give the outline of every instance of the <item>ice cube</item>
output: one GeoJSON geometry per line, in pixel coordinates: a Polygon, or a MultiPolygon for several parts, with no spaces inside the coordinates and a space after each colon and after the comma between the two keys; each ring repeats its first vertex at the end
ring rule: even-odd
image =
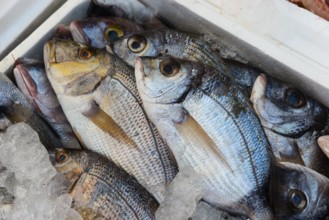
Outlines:
{"type": "Polygon", "coordinates": [[[185,167],[181,169],[170,185],[165,193],[165,197],[159,208],[156,213],[156,219],[159,220],[173,219],[178,220],[185,220],[192,216],[196,206],[197,202],[201,199],[203,194],[203,190],[202,183],[200,175],[195,172],[191,167],[185,167]]]}
{"type": "Polygon", "coordinates": [[[9,219],[42,220],[47,219],[51,220],[64,219],[82,219],[79,215],[71,209],[72,197],[68,194],[63,192],[64,184],[64,178],[60,176],[52,165],[45,147],[41,144],[37,133],[24,123],[20,123],[9,126],[4,133],[0,133],[0,186],[2,191],[11,192],[12,199],[9,203],[13,204],[5,204],[4,201],[8,201],[8,193],[0,193],[0,199],[2,195],[2,206],[0,202],[0,219],[9,219]]]}

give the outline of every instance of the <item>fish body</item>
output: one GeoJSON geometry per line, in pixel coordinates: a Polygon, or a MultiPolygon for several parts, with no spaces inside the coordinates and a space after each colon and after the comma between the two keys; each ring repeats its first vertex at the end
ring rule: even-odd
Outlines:
{"type": "Polygon", "coordinates": [[[38,114],[30,103],[25,97],[23,93],[16,87],[13,84],[5,75],[1,74],[0,77],[0,109],[1,113],[5,115],[12,123],[25,122],[28,124],[38,133],[40,140],[45,147],[49,148],[58,147],[63,147],[59,141],[52,132],[46,123],[40,118],[38,114]]]}
{"type": "Polygon", "coordinates": [[[154,195],[161,202],[165,189],[177,173],[177,167],[168,147],[159,134],[155,127],[147,118],[138,94],[133,73],[133,69],[117,58],[105,51],[90,48],[83,44],[55,39],[45,45],[45,61],[47,68],[47,73],[63,109],[74,130],[80,138],[85,147],[110,159],[133,176],[154,195]],[[80,57],[81,52],[91,51],[92,55],[88,60],[80,57]]]}
{"type": "Polygon", "coordinates": [[[74,148],[78,149],[81,148],[79,143],[69,123],[66,118],[62,109],[59,103],[55,93],[52,88],[48,79],[46,73],[43,63],[33,60],[26,59],[18,61],[20,62],[14,70],[14,74],[16,81],[17,85],[21,90],[25,96],[35,108],[38,113],[51,127],[55,131],[63,145],[68,148],[74,148]]]}
{"type": "Polygon", "coordinates": [[[287,162],[283,162],[275,165],[272,170],[270,189],[270,196],[275,210],[276,218],[279,220],[283,219],[286,220],[319,219],[327,219],[329,215],[329,179],[322,175],[306,167],[296,164],[287,162]]]}
{"type": "Polygon", "coordinates": [[[102,49],[105,48],[107,43],[115,40],[118,38],[130,33],[141,31],[144,29],[142,27],[128,20],[121,18],[110,17],[104,18],[95,17],[93,18],[89,18],[84,20],[80,20],[72,21],[70,25],[70,29],[74,40],[78,42],[83,43],[89,44],[94,47],[102,49]]]}
{"type": "Polygon", "coordinates": [[[229,78],[212,68],[196,62],[186,61],[164,56],[157,58],[143,57],[136,59],[135,72],[137,86],[147,113],[150,119],[157,127],[160,133],[165,139],[174,154],[179,167],[190,166],[202,176],[205,190],[204,200],[237,214],[246,215],[253,219],[272,219],[273,217],[266,194],[266,188],[268,184],[271,161],[267,139],[257,118],[243,93],[233,84],[229,78]]]}
{"type": "Polygon", "coordinates": [[[63,149],[59,149],[52,153],[52,161],[58,172],[65,175],[66,187],[73,199],[73,206],[80,214],[85,219],[116,219],[120,220],[141,219],[155,219],[155,212],[159,205],[155,198],[131,176],[112,162],[103,157],[93,152],[73,150],[69,151],[63,149]]]}
{"type": "Polygon", "coordinates": [[[134,67],[134,59],[141,56],[149,56],[153,57],[165,54],[182,59],[200,62],[204,64],[212,66],[222,72],[226,73],[224,62],[221,58],[219,53],[213,51],[211,47],[200,35],[196,35],[169,29],[163,29],[159,30],[154,30],[142,32],[125,36],[118,40],[112,43],[111,47],[106,47],[111,51],[112,51],[118,56],[130,65],[134,67]]]}
{"type": "Polygon", "coordinates": [[[328,116],[327,109],[322,105],[313,99],[304,95],[304,94],[290,85],[282,82],[273,78],[267,77],[260,75],[257,79],[254,85],[251,99],[255,110],[263,126],[271,145],[273,153],[278,161],[298,163],[306,166],[326,176],[329,174],[329,160],[320,149],[317,143],[317,138],[328,132],[328,116]]]}
{"type": "Polygon", "coordinates": [[[261,70],[258,69],[246,64],[233,60],[225,59],[224,61],[227,68],[232,77],[232,80],[240,87],[241,91],[243,91],[248,98],[250,97],[253,85],[257,77],[261,74],[261,70]]]}

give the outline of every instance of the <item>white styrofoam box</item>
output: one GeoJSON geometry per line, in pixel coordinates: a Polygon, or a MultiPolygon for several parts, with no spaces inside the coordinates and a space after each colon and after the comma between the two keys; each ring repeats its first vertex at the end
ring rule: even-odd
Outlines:
{"type": "Polygon", "coordinates": [[[1,1],[0,14],[0,30],[2,30],[0,36],[0,59],[2,58],[25,38],[39,25],[52,13],[61,5],[67,0],[22,0],[12,0],[8,1],[1,1]]]}
{"type": "Polygon", "coordinates": [[[149,5],[170,23],[175,27],[183,30],[201,33],[206,33],[219,40],[221,49],[229,51],[228,56],[234,56],[238,55],[242,60],[246,60],[250,63],[259,67],[270,74],[282,79],[290,82],[329,107],[329,61],[327,63],[329,47],[329,22],[306,10],[299,7],[285,0],[171,0],[169,4],[165,1],[141,0],[145,4],[149,5]]]}
{"type": "MultiPolygon", "coordinates": [[[[218,40],[218,47],[222,53],[230,57],[234,57],[259,67],[268,73],[292,83],[310,95],[314,97],[329,107],[329,63],[325,62],[327,58],[326,54],[329,48],[329,23],[315,15],[284,0],[163,0],[139,0],[152,8],[167,22],[178,29],[193,32],[204,33],[218,40]]],[[[86,17],[91,0],[70,0],[63,5],[24,41],[4,58],[0,63],[0,72],[10,73],[13,63],[12,55],[16,58],[23,56],[42,59],[42,47],[49,38],[55,27],[58,23],[66,23],[71,20],[86,17]]]]}

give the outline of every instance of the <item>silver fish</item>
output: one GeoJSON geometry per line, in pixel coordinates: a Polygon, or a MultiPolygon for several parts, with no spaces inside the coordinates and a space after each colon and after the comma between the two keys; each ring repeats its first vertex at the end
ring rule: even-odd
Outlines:
{"type": "Polygon", "coordinates": [[[67,187],[73,199],[73,206],[81,215],[85,219],[113,219],[124,220],[155,219],[155,212],[159,205],[155,198],[131,176],[112,162],[101,156],[89,151],[70,150],[62,149],[57,149],[51,152],[51,159],[53,164],[58,172],[64,174],[67,182],[67,187]]]}
{"type": "Polygon", "coordinates": [[[328,132],[328,113],[326,108],[322,105],[304,94],[290,85],[264,75],[260,75],[254,84],[251,99],[255,110],[265,130],[275,156],[279,161],[292,162],[307,166],[326,176],[329,176],[329,160],[320,149],[317,143],[318,137],[328,132]]]}
{"type": "Polygon", "coordinates": [[[80,145],[70,125],[65,116],[63,111],[53,90],[47,77],[44,65],[38,61],[24,58],[17,60],[18,64],[16,66],[14,70],[14,74],[16,81],[17,85],[26,97],[35,108],[41,117],[48,123],[58,136],[62,144],[67,148],[71,148],[80,149],[80,145]]]}
{"type": "Polygon", "coordinates": [[[165,189],[177,173],[177,167],[167,144],[163,141],[155,127],[146,116],[136,87],[133,69],[119,59],[105,51],[90,47],[84,44],[64,40],[54,39],[45,45],[44,53],[48,76],[66,116],[83,144],[87,148],[109,158],[132,175],[161,202],[165,189]]]}
{"type": "Polygon", "coordinates": [[[114,41],[123,36],[127,34],[143,30],[143,28],[136,24],[128,20],[122,18],[108,17],[93,17],[95,18],[90,18],[83,20],[78,20],[70,22],[70,29],[74,40],[78,42],[83,43],[89,44],[94,47],[102,49],[105,48],[107,43],[114,41]]]}
{"type": "Polygon", "coordinates": [[[199,62],[213,67],[226,74],[225,65],[218,52],[214,52],[209,44],[201,36],[169,29],[163,29],[159,30],[154,30],[142,32],[125,36],[114,42],[106,48],[110,51],[114,53],[130,65],[134,67],[134,59],[141,56],[157,56],[161,54],[167,54],[179,58],[199,62]]]}
{"type": "Polygon", "coordinates": [[[25,122],[28,124],[38,133],[40,140],[45,147],[50,148],[54,148],[63,147],[59,141],[48,126],[38,115],[34,108],[25,97],[21,91],[16,87],[13,84],[4,74],[0,74],[0,112],[6,116],[12,123],[25,122]]]}
{"type": "Polygon", "coordinates": [[[204,200],[237,214],[246,215],[252,219],[274,219],[266,193],[266,188],[269,183],[269,176],[271,161],[268,142],[260,124],[247,99],[239,89],[234,85],[230,79],[213,68],[194,62],[181,60],[171,57],[163,56],[158,58],[142,57],[136,59],[135,70],[137,85],[140,94],[146,111],[150,119],[157,127],[160,133],[165,139],[174,154],[179,167],[190,166],[203,177],[205,191],[204,200]]]}
{"type": "Polygon", "coordinates": [[[276,219],[281,220],[323,219],[328,219],[329,215],[329,179],[322,175],[306,167],[297,164],[286,162],[275,165],[272,170],[270,189],[270,195],[275,211],[276,219]]]}

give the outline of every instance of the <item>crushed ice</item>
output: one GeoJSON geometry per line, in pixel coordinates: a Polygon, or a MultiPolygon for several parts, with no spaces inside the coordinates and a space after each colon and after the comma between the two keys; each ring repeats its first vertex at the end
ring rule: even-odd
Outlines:
{"type": "Polygon", "coordinates": [[[63,186],[64,182],[62,177],[58,175],[55,169],[50,162],[48,154],[46,150],[39,140],[37,133],[24,123],[18,123],[8,127],[4,133],[0,133],[0,219],[9,219],[42,220],[47,219],[51,220],[64,219],[82,219],[71,207],[72,198],[67,193],[63,193],[63,186]]]}

